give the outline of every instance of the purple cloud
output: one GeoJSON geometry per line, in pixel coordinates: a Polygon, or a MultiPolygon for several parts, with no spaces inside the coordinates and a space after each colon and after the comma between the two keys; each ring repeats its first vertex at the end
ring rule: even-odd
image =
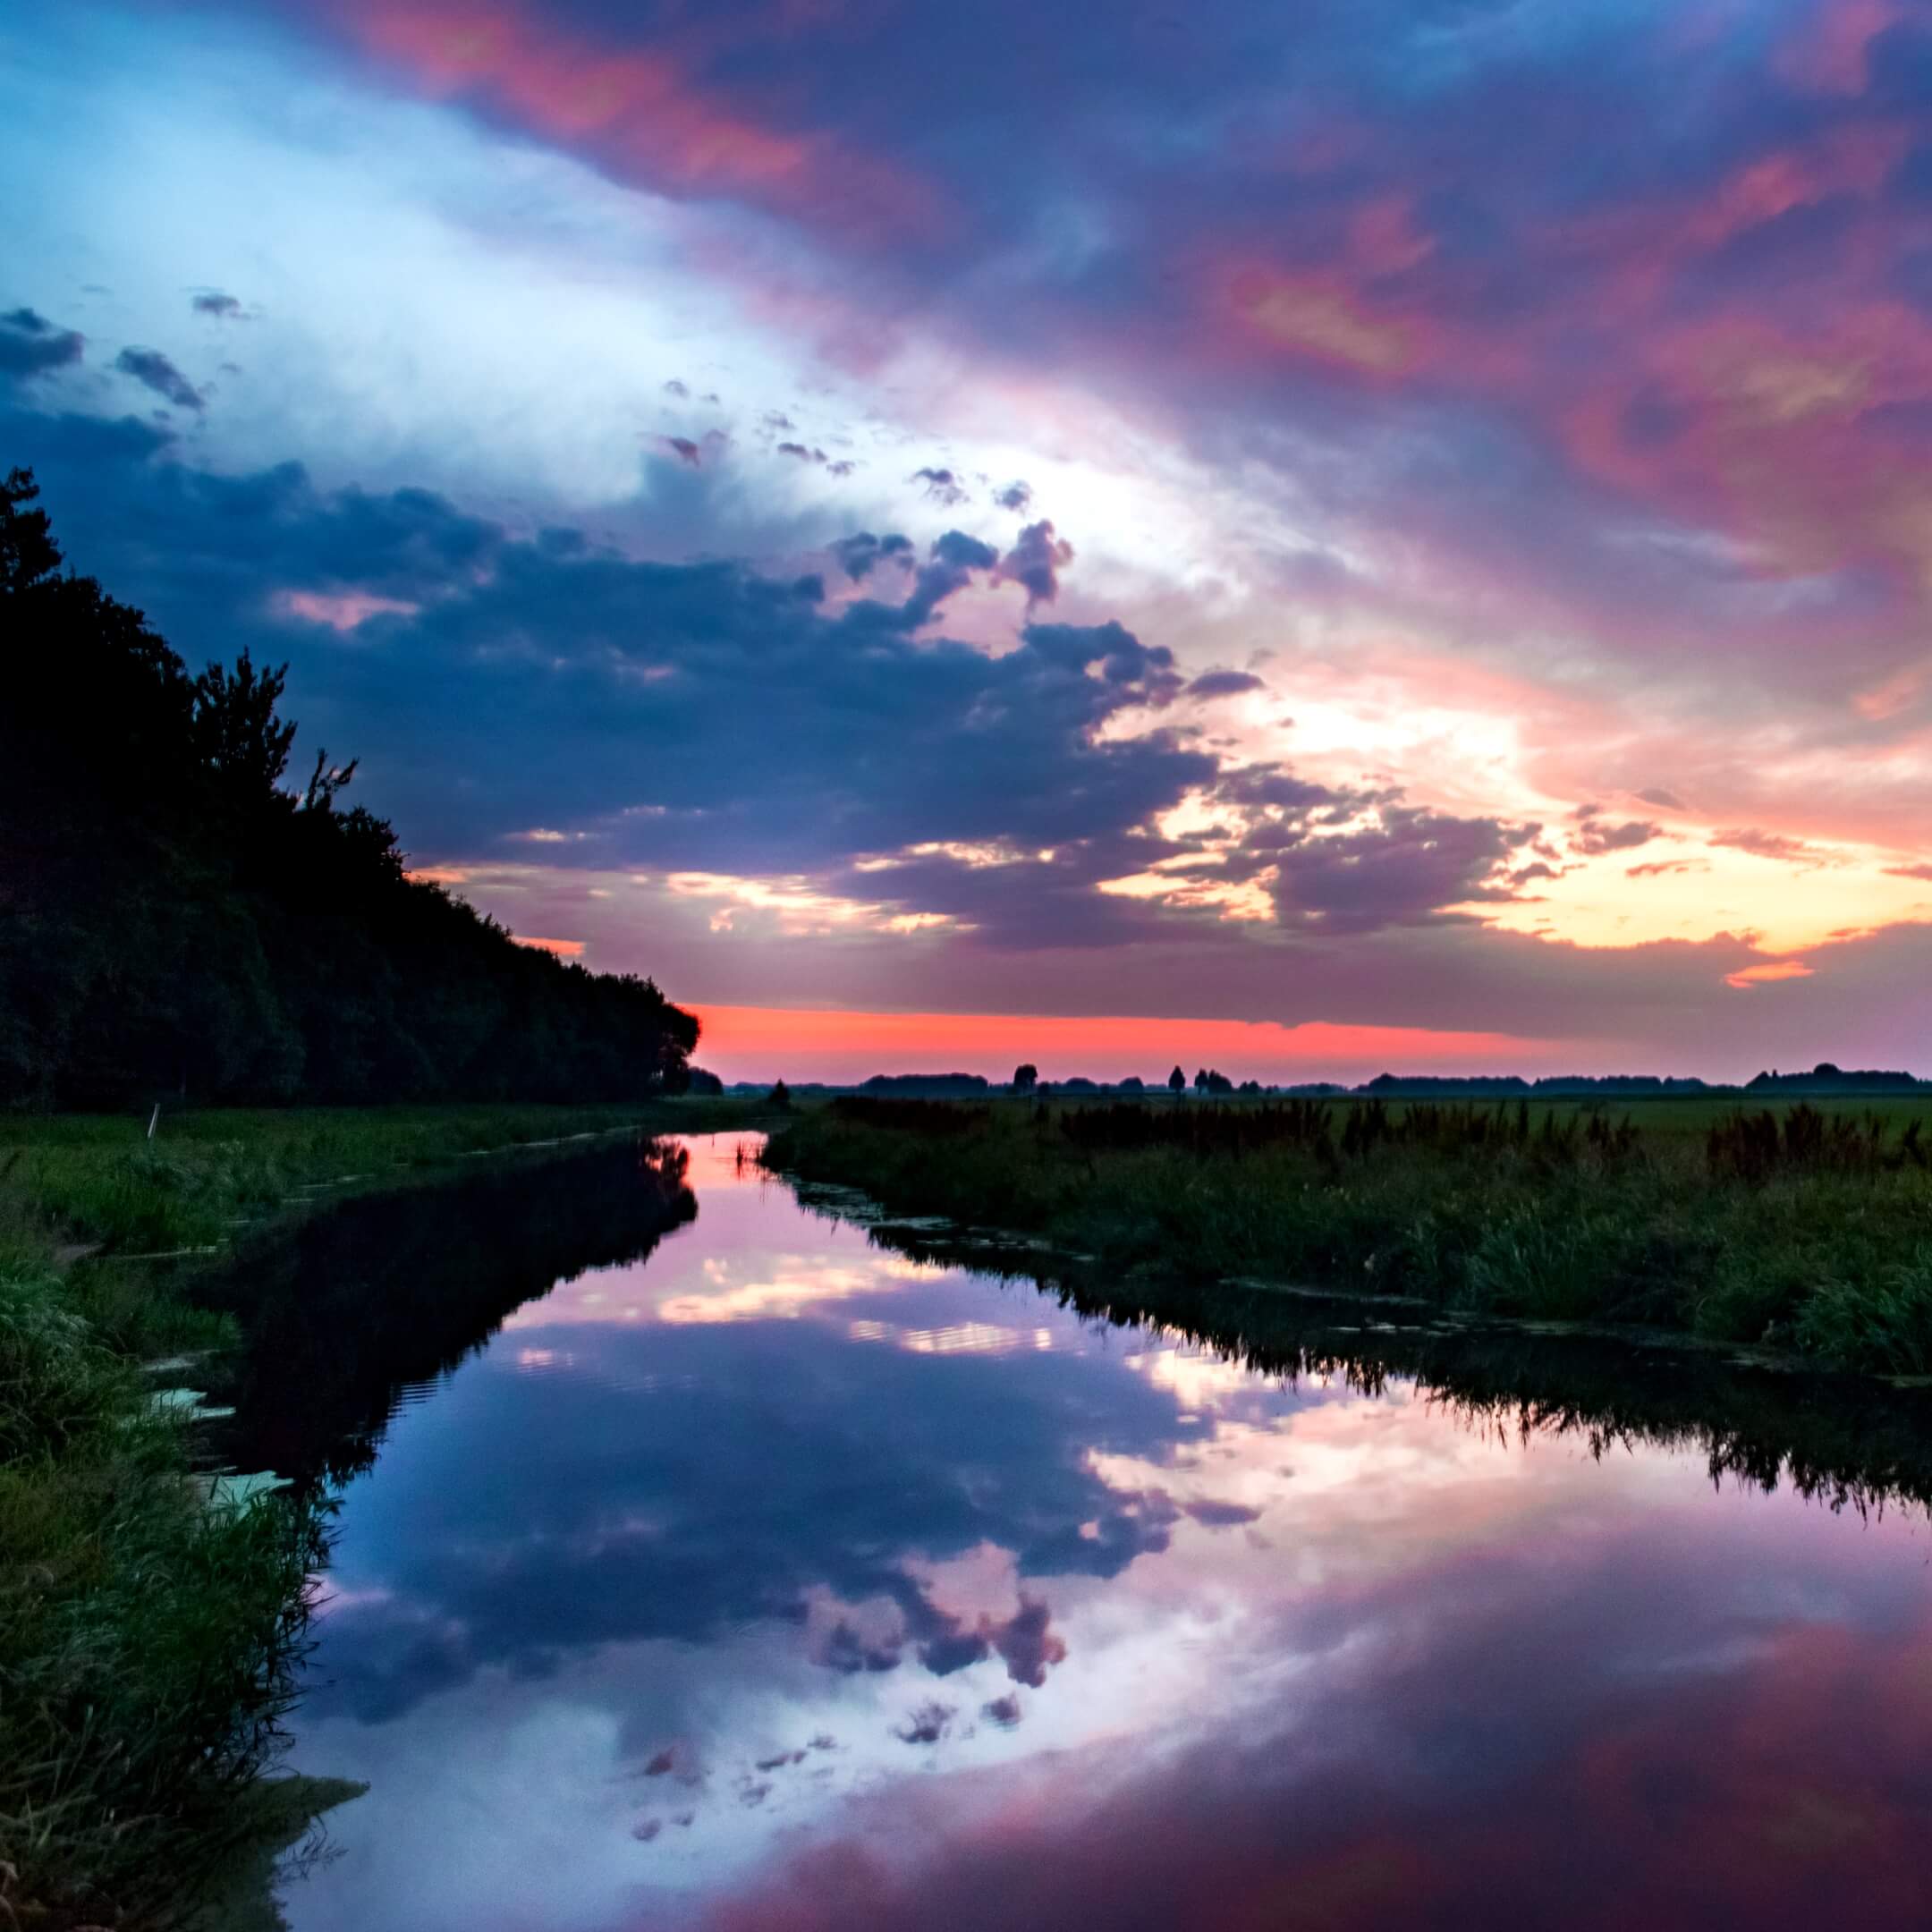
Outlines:
{"type": "Polygon", "coordinates": [[[1209,699],[1244,694],[1266,689],[1264,681],[1252,674],[1228,669],[1219,669],[1201,674],[1193,678],[1186,687],[1186,694],[1196,699],[1209,699]]]}
{"type": "Polygon", "coordinates": [[[928,497],[947,507],[955,507],[970,500],[968,493],[952,469],[928,466],[916,470],[908,480],[924,483],[928,497]]]}
{"type": "Polygon", "coordinates": [[[1662,826],[1644,821],[1629,821],[1612,825],[1603,823],[1595,817],[1596,808],[1589,808],[1589,815],[1572,836],[1573,850],[1592,856],[1639,848],[1665,835],[1662,826]]]}
{"type": "Polygon", "coordinates": [[[59,329],[30,308],[22,307],[0,316],[0,375],[26,377],[81,360],[85,338],[76,331],[59,329]]]}
{"type": "Polygon", "coordinates": [[[128,346],[116,357],[115,367],[174,405],[199,412],[205,409],[207,400],[170,360],[159,351],[128,346]]]}
{"type": "Polygon", "coordinates": [[[912,565],[915,550],[911,539],[900,533],[888,533],[881,538],[869,531],[861,531],[835,541],[828,547],[848,577],[854,582],[861,580],[880,563],[894,563],[909,570],[912,565]]]}
{"type": "Polygon", "coordinates": [[[1026,589],[1029,606],[1055,601],[1058,589],[1058,572],[1074,559],[1072,544],[1055,536],[1054,523],[1045,520],[1025,527],[1012,548],[997,563],[995,580],[1017,582],[1026,589]]]}

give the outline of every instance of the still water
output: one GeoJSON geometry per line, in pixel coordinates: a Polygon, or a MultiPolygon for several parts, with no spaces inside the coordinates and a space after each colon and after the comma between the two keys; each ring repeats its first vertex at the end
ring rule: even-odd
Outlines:
{"type": "Polygon", "coordinates": [[[1502,1429],[1397,1377],[1374,1389],[1241,1368],[1168,1332],[1084,1319],[1029,1284],[914,1262],[805,1208],[722,1137],[655,1154],[641,1220],[632,1154],[573,1201],[568,1179],[474,1183],[471,1200],[377,1229],[352,1221],[295,1260],[258,1383],[239,1394],[251,1442],[342,1496],[291,1767],[369,1786],[328,1816],[328,1853],[280,1890],[293,1932],[631,1932],[631,1928],[1066,1928],[1905,1926],[1932,1921],[1932,1538],[1917,1506],[1845,1507],[1711,1477],[1705,1446],[1593,1445],[1586,1434],[1502,1429]]]}

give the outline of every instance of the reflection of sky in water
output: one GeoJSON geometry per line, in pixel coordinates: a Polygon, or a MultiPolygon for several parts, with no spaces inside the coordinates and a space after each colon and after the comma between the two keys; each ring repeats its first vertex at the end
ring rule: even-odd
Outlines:
{"type": "Polygon", "coordinates": [[[1413,1395],[1274,1385],[1157,1335],[1087,1326],[1030,1288],[913,1266],[800,1210],[784,1188],[739,1172],[724,1140],[693,1148],[700,1215],[639,1266],[589,1272],[517,1311],[488,1348],[395,1419],[375,1470],[350,1485],[294,1767],[373,1785],[330,1819],[337,1856],[286,1895],[295,1932],[645,1927],[1463,1925],[1511,1901],[1530,1924],[1917,1924],[1932,1906],[1917,1846],[1932,1812],[1932,1648],[1923,1526],[1710,1487],[1700,1456],[1497,1440],[1413,1395]]]}

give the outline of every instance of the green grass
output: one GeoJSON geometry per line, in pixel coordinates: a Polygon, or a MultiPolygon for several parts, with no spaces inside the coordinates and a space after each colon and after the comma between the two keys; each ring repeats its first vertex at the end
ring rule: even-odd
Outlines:
{"type": "Polygon", "coordinates": [[[699,1131],[741,1123],[756,1111],[749,1101],[691,1098],[572,1107],[530,1105],[264,1110],[216,1109],[164,1114],[150,1142],[145,1116],[0,1116],[0,1197],[26,1202],[76,1241],[97,1241],[111,1250],[134,1254],[207,1246],[228,1238],[237,1220],[274,1215],[300,1187],[349,1179],[381,1183],[459,1156],[626,1127],[662,1125],[699,1131]]]}
{"type": "MultiPolygon", "coordinates": [[[[1411,1295],[1454,1310],[1535,1319],[1657,1326],[1792,1352],[1828,1367],[1918,1375],[1932,1372],[1932,1176],[1904,1142],[1924,1104],[1826,1105],[1822,1140],[1799,1133],[1808,1117],[1789,1106],[1775,1109],[1777,1153],[1747,1176],[1724,1129],[1733,1105],[1659,1100],[1606,1110],[1596,1140],[1575,1105],[1385,1109],[1385,1138],[1348,1134],[1349,1104],[1315,1109],[1302,1137],[1248,1147],[1106,1145],[1072,1106],[956,1108],[950,1123],[836,1104],[801,1117],[770,1143],[768,1163],[794,1177],[862,1187],[894,1211],[933,1214],[1040,1237],[1102,1274],[1155,1267],[1193,1281],[1258,1277],[1365,1293],[1411,1295]]],[[[1155,1102],[1182,1132],[1215,1110],[1155,1102]]]]}
{"type": "Polygon", "coordinates": [[[177,1922],[220,1861],[254,1826],[250,1785],[270,1757],[305,1640],[307,1582],[326,1555],[326,1515],[318,1504],[270,1497],[240,1511],[205,1509],[192,1481],[192,1443],[184,1424],[149,1413],[146,1356],[225,1343],[233,1323],[194,1304],[192,1278],[131,1258],[225,1242],[249,1224],[301,1210],[325,1183],[388,1188],[476,1170],[462,1156],[631,1126],[699,1132],[742,1124],[754,1112],[745,1102],[683,1098],[622,1106],[323,1109],[165,1114],[152,1142],[144,1118],[0,1118],[0,1925],[163,1927],[177,1922]]]}

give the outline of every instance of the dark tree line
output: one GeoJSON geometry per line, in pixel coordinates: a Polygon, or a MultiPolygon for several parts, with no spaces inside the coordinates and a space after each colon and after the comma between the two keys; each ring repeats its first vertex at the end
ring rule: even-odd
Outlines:
{"type": "Polygon", "coordinates": [[[7,696],[0,713],[0,1104],[83,1107],[175,1094],[199,1100],[595,1099],[683,1089],[699,1023],[646,979],[590,972],[530,948],[437,886],[410,880],[393,826],[341,798],[355,770],[318,752],[301,785],[285,784],[296,726],[278,715],[284,674],[241,661],[194,675],[141,615],[62,564],[30,473],[13,470],[0,489],[0,652],[7,696]]]}

